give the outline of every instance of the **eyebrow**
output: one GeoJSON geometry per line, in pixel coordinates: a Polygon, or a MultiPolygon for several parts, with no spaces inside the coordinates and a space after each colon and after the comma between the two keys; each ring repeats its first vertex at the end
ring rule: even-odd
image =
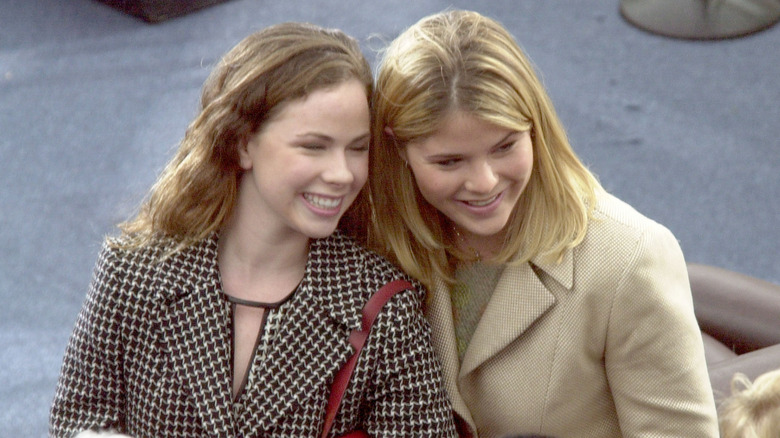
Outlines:
{"type": "MultiPolygon", "coordinates": [[[[447,159],[457,158],[461,156],[461,154],[448,154],[444,153],[442,154],[438,154],[427,156],[426,159],[430,161],[446,160],[447,159]]],[[[524,131],[512,131],[495,143],[489,147],[491,149],[500,146],[506,143],[508,139],[514,135],[524,131]]]]}
{"type": "MultiPolygon", "coordinates": [[[[333,137],[323,134],[315,132],[308,132],[301,134],[297,135],[296,138],[313,137],[317,138],[323,141],[329,142],[331,143],[335,141],[333,137]]],[[[370,133],[368,132],[355,138],[348,142],[348,144],[352,144],[360,142],[370,138],[370,133]]]]}

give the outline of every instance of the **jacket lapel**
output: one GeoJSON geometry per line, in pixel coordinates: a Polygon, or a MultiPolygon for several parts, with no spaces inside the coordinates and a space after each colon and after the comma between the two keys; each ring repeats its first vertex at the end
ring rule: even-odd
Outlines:
{"type": "Polygon", "coordinates": [[[229,327],[229,308],[222,298],[217,265],[216,236],[202,244],[175,254],[163,262],[158,269],[157,287],[162,301],[160,316],[160,328],[168,348],[172,363],[183,384],[191,393],[204,430],[211,436],[233,436],[231,409],[230,360],[231,351],[229,327]]]}
{"type": "Polygon", "coordinates": [[[321,247],[321,242],[312,245],[305,275],[295,295],[278,309],[276,317],[268,321],[266,328],[271,339],[267,342],[268,349],[258,354],[255,360],[248,391],[242,396],[246,407],[246,415],[252,415],[241,420],[248,427],[242,430],[246,436],[263,436],[265,431],[273,430],[275,423],[289,420],[301,406],[324,403],[330,391],[330,385],[336,372],[348,359],[353,351],[348,341],[349,333],[360,326],[360,295],[351,285],[359,284],[353,276],[359,275],[360,269],[354,269],[355,263],[342,257],[346,256],[321,247]]]}
{"type": "Polygon", "coordinates": [[[536,275],[530,263],[525,263],[515,266],[509,265],[505,269],[470,341],[464,356],[460,372],[461,377],[466,375],[499,352],[523,333],[555,303],[555,298],[536,275]]]}
{"type": "Polygon", "coordinates": [[[473,427],[474,422],[458,387],[458,377],[460,366],[457,350],[451,300],[449,288],[443,281],[438,280],[429,294],[425,312],[432,330],[432,344],[442,366],[442,371],[446,389],[455,412],[473,427]]]}
{"type": "Polygon", "coordinates": [[[426,307],[426,315],[432,327],[434,347],[442,364],[445,384],[454,409],[467,423],[474,427],[474,423],[467,406],[459,390],[459,381],[503,349],[520,336],[555,304],[556,299],[544,284],[535,271],[534,266],[547,274],[566,288],[571,289],[573,281],[573,253],[569,249],[559,263],[551,264],[535,259],[528,263],[508,265],[500,277],[493,295],[467,348],[462,364],[459,363],[449,287],[442,281],[436,282],[426,307]]]}

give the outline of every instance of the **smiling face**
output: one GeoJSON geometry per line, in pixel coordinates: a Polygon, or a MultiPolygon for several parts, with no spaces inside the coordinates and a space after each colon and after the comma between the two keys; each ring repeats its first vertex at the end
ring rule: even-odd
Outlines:
{"type": "Polygon", "coordinates": [[[456,111],[448,116],[434,135],[407,145],[404,154],[413,173],[418,187],[425,200],[448,218],[456,229],[468,242],[469,246],[495,253],[503,241],[506,227],[519,199],[530,179],[533,165],[533,150],[529,131],[514,131],[484,121],[462,111],[456,111]]]}
{"type": "Polygon", "coordinates": [[[315,238],[325,237],[334,232],[341,217],[356,197],[366,181],[368,172],[369,112],[365,86],[357,80],[350,80],[333,87],[315,91],[306,97],[289,102],[250,139],[246,147],[240,151],[240,165],[245,171],[239,190],[237,213],[264,231],[280,237],[292,232],[315,238]]]}

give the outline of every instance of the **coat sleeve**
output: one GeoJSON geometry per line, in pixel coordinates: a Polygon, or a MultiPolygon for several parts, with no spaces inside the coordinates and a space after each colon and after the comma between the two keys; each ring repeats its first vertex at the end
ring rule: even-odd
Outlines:
{"type": "Polygon", "coordinates": [[[654,222],[640,237],[637,249],[622,276],[611,307],[605,355],[605,363],[608,381],[613,395],[622,435],[635,437],[718,437],[718,430],[715,406],[705,361],[700,329],[695,318],[686,265],[679,245],[670,231],[654,222]]]}
{"type": "Polygon", "coordinates": [[[369,435],[380,437],[456,437],[452,409],[444,389],[440,366],[432,350],[430,329],[423,315],[415,293],[406,291],[396,295],[385,307],[375,324],[381,326],[384,346],[377,368],[374,391],[369,402],[371,408],[366,423],[369,435]]]}
{"type": "Polygon", "coordinates": [[[123,416],[123,381],[121,369],[122,365],[123,347],[121,340],[121,301],[117,298],[119,286],[116,279],[120,271],[113,262],[111,250],[104,246],[98,258],[90,286],[65,352],[49,420],[50,437],[70,437],[82,430],[122,430],[123,416]]]}

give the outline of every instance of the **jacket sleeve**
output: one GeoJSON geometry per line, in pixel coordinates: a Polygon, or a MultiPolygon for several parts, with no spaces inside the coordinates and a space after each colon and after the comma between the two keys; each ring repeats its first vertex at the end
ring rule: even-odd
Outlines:
{"type": "Polygon", "coordinates": [[[679,245],[670,231],[654,222],[640,237],[636,251],[623,273],[611,307],[605,355],[607,377],[613,395],[622,435],[636,437],[718,437],[718,430],[715,406],[705,361],[700,329],[695,318],[685,262],[679,245]]]}
{"type": "Polygon", "coordinates": [[[116,278],[120,272],[113,262],[110,250],[104,245],[98,258],[89,289],[66,349],[49,419],[50,437],[70,437],[83,430],[122,430],[123,416],[123,387],[122,366],[123,346],[121,340],[121,301],[117,298],[119,286],[116,278]]]}
{"type": "Polygon", "coordinates": [[[368,404],[372,407],[366,422],[369,435],[380,437],[456,437],[452,409],[444,389],[440,366],[432,350],[430,330],[414,292],[406,291],[398,294],[386,305],[375,324],[382,328],[378,332],[383,338],[384,347],[377,365],[374,391],[368,404]]]}

